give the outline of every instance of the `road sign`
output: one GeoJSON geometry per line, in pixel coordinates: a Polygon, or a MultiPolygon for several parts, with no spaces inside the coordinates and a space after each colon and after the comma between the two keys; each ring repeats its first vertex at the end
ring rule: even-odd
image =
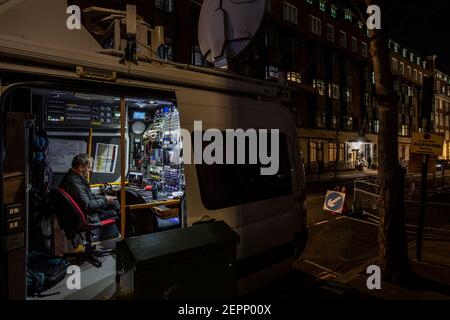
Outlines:
{"type": "MultiPolygon", "coordinates": [[[[408,173],[415,174],[419,174],[423,171],[422,170],[423,155],[415,153],[410,153],[410,159],[408,165],[408,173]]],[[[427,172],[430,174],[434,174],[436,172],[437,156],[430,156],[429,159],[428,164],[428,168],[427,172]]]]}
{"type": "Polygon", "coordinates": [[[414,132],[412,135],[412,139],[411,148],[410,152],[419,154],[440,156],[442,155],[443,141],[443,135],[438,134],[418,132],[414,132]]]}
{"type": "Polygon", "coordinates": [[[343,208],[345,199],[345,193],[343,193],[335,191],[327,191],[327,194],[325,198],[323,209],[334,213],[338,213],[338,214],[342,213],[343,208]]]}

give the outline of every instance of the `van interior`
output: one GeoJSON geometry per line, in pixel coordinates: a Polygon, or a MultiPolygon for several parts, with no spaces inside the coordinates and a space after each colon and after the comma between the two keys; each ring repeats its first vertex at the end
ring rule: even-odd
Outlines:
{"type": "MultiPolygon", "coordinates": [[[[181,227],[184,207],[185,181],[181,155],[182,149],[179,114],[174,96],[157,94],[146,97],[124,97],[69,90],[38,88],[21,88],[11,92],[4,100],[5,111],[24,111],[33,115],[31,124],[27,130],[29,160],[28,195],[29,200],[28,237],[27,249],[29,256],[38,252],[61,255],[77,252],[86,241],[86,236],[82,231],[75,239],[69,239],[68,232],[61,223],[61,211],[70,212],[46,197],[48,191],[57,188],[65,174],[69,169],[74,156],[81,153],[88,153],[94,158],[93,169],[88,178],[93,193],[120,197],[121,160],[120,149],[121,143],[120,128],[121,118],[120,105],[123,98],[126,106],[126,135],[125,139],[126,159],[126,221],[125,235],[119,235],[120,224],[106,225],[92,231],[91,242],[102,248],[113,248],[115,243],[120,237],[132,237],[181,227]],[[43,235],[50,235],[52,239],[46,239],[43,235]]],[[[79,261],[84,276],[83,293],[68,290],[64,280],[51,289],[52,293],[47,299],[73,299],[78,294],[85,299],[92,299],[112,295],[114,291],[115,259],[114,254],[101,257],[99,266],[86,261],[79,261]]],[[[37,299],[46,299],[46,294],[40,294],[37,299]]]]}

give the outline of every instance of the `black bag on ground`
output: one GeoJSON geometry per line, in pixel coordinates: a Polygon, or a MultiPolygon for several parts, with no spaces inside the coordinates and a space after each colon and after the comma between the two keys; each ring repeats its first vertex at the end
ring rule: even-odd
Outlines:
{"type": "Polygon", "coordinates": [[[43,292],[51,288],[65,278],[67,269],[69,263],[63,258],[46,254],[41,252],[32,252],[28,254],[27,273],[27,296],[39,295],[43,292]]]}

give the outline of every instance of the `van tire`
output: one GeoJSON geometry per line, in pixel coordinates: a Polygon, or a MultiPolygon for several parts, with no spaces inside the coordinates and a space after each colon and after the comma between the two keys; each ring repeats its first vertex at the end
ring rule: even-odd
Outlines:
{"type": "Polygon", "coordinates": [[[298,259],[303,253],[306,247],[306,245],[308,237],[308,230],[306,227],[303,232],[296,233],[294,241],[294,259],[298,259]]]}

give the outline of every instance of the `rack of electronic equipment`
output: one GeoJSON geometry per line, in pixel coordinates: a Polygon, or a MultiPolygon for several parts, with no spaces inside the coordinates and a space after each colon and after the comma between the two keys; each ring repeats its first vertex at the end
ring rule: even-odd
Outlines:
{"type": "Polygon", "coordinates": [[[143,169],[153,181],[159,192],[163,192],[167,194],[171,194],[184,191],[184,174],[181,157],[181,152],[182,148],[181,143],[179,116],[176,106],[164,106],[163,108],[154,110],[153,118],[144,134],[144,150],[143,169]]]}

